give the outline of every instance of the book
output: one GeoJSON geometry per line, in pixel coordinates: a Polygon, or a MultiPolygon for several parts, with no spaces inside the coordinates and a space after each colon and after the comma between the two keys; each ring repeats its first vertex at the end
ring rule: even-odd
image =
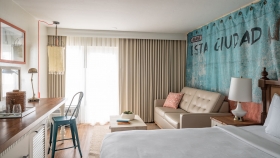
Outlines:
{"type": "Polygon", "coordinates": [[[125,125],[130,124],[130,122],[118,122],[118,125],[125,125]]]}
{"type": "Polygon", "coordinates": [[[129,122],[131,120],[129,119],[117,119],[117,122],[129,122]]]}

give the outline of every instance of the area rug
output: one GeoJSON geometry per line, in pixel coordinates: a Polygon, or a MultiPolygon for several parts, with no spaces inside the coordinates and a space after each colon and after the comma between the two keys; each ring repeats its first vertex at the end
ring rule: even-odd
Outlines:
{"type": "MultiPolygon", "coordinates": [[[[109,125],[108,124],[106,125],[94,125],[92,139],[91,138],[91,143],[89,155],[89,158],[99,158],[100,156],[100,150],[102,142],[104,138],[107,133],[110,133],[109,125]]],[[[147,129],[150,130],[159,129],[159,127],[153,123],[147,123],[147,129]]]]}

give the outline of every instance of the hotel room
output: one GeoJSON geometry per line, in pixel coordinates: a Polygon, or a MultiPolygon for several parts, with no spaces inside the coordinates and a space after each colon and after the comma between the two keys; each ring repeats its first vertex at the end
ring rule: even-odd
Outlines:
{"type": "Polygon", "coordinates": [[[280,105],[280,30],[280,0],[152,0],[148,1],[110,0],[73,0],[69,1],[41,0],[0,0],[0,158],[76,158],[80,157],[99,158],[163,158],[242,157],[271,158],[280,157],[280,105]]]}

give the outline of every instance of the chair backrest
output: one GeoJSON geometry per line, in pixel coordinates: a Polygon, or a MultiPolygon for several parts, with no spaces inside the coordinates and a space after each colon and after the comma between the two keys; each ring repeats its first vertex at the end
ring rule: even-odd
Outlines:
{"type": "Polygon", "coordinates": [[[83,96],[83,92],[80,92],[76,93],[73,97],[67,110],[65,114],[66,117],[68,113],[71,106],[73,106],[74,103],[73,102],[74,99],[77,103],[75,108],[70,119],[72,119],[74,115],[75,118],[79,117],[78,116],[80,107],[83,96]]]}

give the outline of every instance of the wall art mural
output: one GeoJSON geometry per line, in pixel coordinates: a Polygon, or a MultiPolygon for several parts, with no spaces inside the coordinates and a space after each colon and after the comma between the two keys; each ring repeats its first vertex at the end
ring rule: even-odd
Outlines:
{"type": "Polygon", "coordinates": [[[188,34],[187,62],[186,69],[186,85],[190,87],[200,88],[201,89],[220,92],[228,97],[228,95],[231,77],[235,77],[252,78],[253,86],[253,102],[260,103],[261,101],[261,91],[258,87],[258,80],[261,76],[261,72],[265,66],[269,74],[268,78],[273,79],[280,78],[280,43],[279,39],[280,15],[280,0],[262,0],[259,2],[251,5],[208,24],[188,34]]]}

